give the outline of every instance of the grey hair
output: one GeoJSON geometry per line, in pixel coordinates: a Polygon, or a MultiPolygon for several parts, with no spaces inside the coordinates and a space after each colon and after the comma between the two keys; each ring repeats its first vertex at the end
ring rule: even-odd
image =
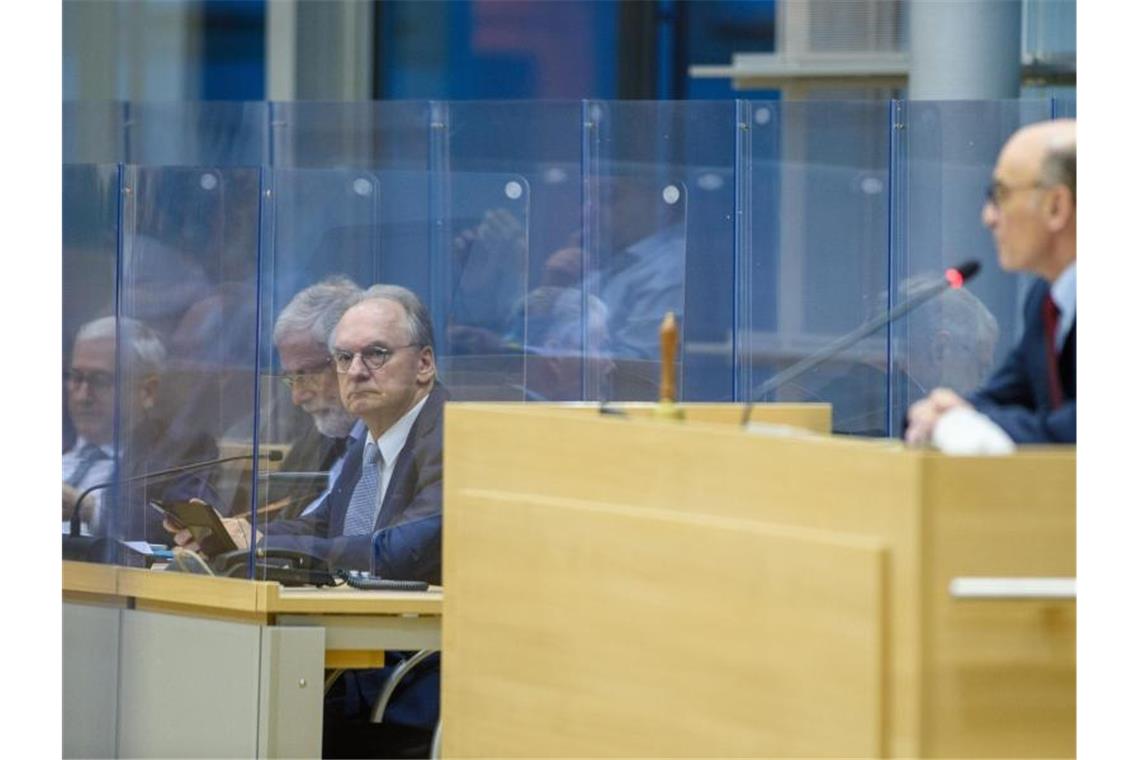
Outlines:
{"type": "Polygon", "coordinates": [[[138,371],[143,374],[157,374],[162,371],[166,358],[166,350],[157,333],[141,322],[132,318],[108,316],[91,321],[83,325],[76,334],[75,343],[88,340],[108,339],[115,340],[121,333],[124,344],[138,371]]]}
{"type": "MultiPolygon", "coordinates": [[[[356,295],[346,307],[345,311],[363,302],[383,300],[398,303],[403,307],[406,317],[408,335],[410,344],[434,349],[434,334],[430,315],[421,300],[410,290],[401,286],[386,284],[375,284],[356,295]]],[[[331,331],[327,343],[331,352],[333,339],[331,331]]]]}
{"type": "Polygon", "coordinates": [[[281,311],[275,323],[273,334],[273,342],[278,345],[286,335],[307,333],[322,346],[327,344],[336,325],[347,309],[363,291],[354,281],[344,275],[333,275],[298,292],[281,311]]]}
{"type": "Polygon", "coordinates": [[[1076,201],[1076,185],[1077,175],[1076,141],[1065,138],[1052,140],[1043,159],[1040,173],[1042,183],[1048,187],[1063,185],[1070,190],[1075,205],[1076,201]]]}

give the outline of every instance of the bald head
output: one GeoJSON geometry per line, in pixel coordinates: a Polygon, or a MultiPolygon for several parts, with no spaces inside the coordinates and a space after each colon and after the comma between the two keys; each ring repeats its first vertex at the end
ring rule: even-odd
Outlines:
{"type": "Polygon", "coordinates": [[[1031,166],[1036,168],[1038,179],[1046,187],[1063,186],[1068,188],[1075,205],[1076,193],[1076,120],[1064,119],[1029,125],[1016,132],[1007,143],[1005,150],[1023,152],[1031,166]]]}
{"type": "Polygon", "coordinates": [[[983,221],[993,234],[1000,264],[1005,270],[1032,272],[1052,281],[1076,259],[1076,121],[1058,120],[1029,125],[1017,131],[1003,147],[994,170],[992,198],[983,209],[983,221]]]}

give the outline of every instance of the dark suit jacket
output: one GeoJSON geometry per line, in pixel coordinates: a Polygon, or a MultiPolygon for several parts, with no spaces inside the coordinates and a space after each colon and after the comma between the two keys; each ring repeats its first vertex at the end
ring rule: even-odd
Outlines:
{"type": "MultiPolygon", "coordinates": [[[[162,526],[162,515],[148,505],[151,500],[186,500],[197,497],[215,505],[219,497],[210,482],[211,468],[163,477],[150,478],[134,484],[125,484],[109,489],[106,503],[119,505],[106,512],[100,532],[104,535],[131,540],[140,540],[169,545],[173,538],[162,526]]],[[[216,459],[219,453],[215,441],[204,433],[182,434],[174,432],[164,420],[147,418],[140,421],[129,434],[120,439],[121,460],[117,463],[111,480],[125,479],[165,469],[216,459]]],[[[74,443],[65,440],[65,451],[74,443]]]]}
{"type": "Polygon", "coordinates": [[[1039,279],[1029,291],[1025,305],[1024,319],[1025,329],[1018,344],[1010,353],[1003,364],[980,389],[968,397],[969,401],[1004,430],[1016,443],[1076,443],[1076,324],[1075,319],[1062,348],[1059,358],[1063,402],[1056,410],[1051,407],[1049,391],[1049,372],[1041,303],[1049,292],[1049,283],[1039,279]]]}
{"type": "Polygon", "coordinates": [[[298,549],[326,560],[335,566],[372,571],[381,577],[420,580],[435,584],[441,583],[442,493],[442,415],[444,403],[450,396],[437,381],[409,433],[407,441],[397,458],[372,535],[342,536],[345,518],[353,491],[360,476],[365,438],[361,438],[348,449],[342,470],[329,495],[315,511],[301,518],[272,522],[267,527],[266,546],[298,549]]]}
{"type": "MultiPolygon", "coordinates": [[[[311,422],[305,432],[294,441],[278,469],[281,473],[326,472],[331,468],[340,452],[338,440],[322,435],[311,422]]],[[[299,517],[302,510],[310,504],[325,489],[321,484],[274,480],[271,476],[267,481],[266,502],[273,503],[285,498],[289,500],[289,504],[271,515],[270,520],[293,519],[299,517]]]]}

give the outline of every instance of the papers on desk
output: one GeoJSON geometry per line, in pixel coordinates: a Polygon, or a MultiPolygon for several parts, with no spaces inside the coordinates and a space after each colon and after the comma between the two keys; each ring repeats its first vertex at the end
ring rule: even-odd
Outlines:
{"type": "Polygon", "coordinates": [[[744,430],[750,434],[779,438],[818,438],[820,434],[809,429],[783,424],[755,421],[749,421],[744,430]]]}
{"type": "Polygon", "coordinates": [[[989,418],[972,408],[956,408],[942,415],[935,427],[931,440],[934,447],[946,454],[962,456],[981,456],[1006,455],[1014,453],[1016,448],[1011,438],[989,418]]]}

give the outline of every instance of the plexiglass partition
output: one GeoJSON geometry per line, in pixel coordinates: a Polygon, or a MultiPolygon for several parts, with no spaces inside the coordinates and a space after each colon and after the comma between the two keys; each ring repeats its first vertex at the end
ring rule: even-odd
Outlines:
{"type": "MultiPolygon", "coordinates": [[[[117,296],[118,237],[121,190],[121,169],[114,165],[64,165],[62,178],[63,256],[62,310],[63,424],[62,436],[63,534],[71,533],[91,535],[102,528],[104,504],[110,502],[107,494],[94,487],[114,479],[116,468],[118,401],[116,386],[117,354],[114,325],[117,296]]],[[[104,547],[95,547],[76,540],[74,558],[113,559],[104,547]]]]}
{"type": "Polygon", "coordinates": [[[743,400],[826,401],[833,405],[833,426],[836,432],[881,436],[887,430],[887,346],[885,333],[875,334],[810,371],[759,397],[755,392],[776,373],[864,323],[883,309],[888,291],[889,229],[890,103],[881,102],[754,102],[746,104],[742,117],[747,154],[743,182],[747,195],[742,233],[743,258],[737,283],[742,303],[741,328],[736,337],[739,346],[740,396],[743,400]]]}
{"type": "MultiPolygon", "coordinates": [[[[837,433],[898,436],[907,406],[938,384],[967,392],[1016,340],[1024,282],[999,270],[979,211],[1001,143],[1023,124],[1074,114],[1073,102],[743,101],[730,102],[486,102],[66,104],[65,155],[78,162],[64,165],[64,507],[89,485],[109,482],[80,511],[80,531],[106,540],[86,556],[140,563],[173,541],[153,503],[203,501],[265,535],[312,512],[331,491],[358,419],[346,411],[330,346],[342,301],[380,282],[408,289],[422,304],[433,327],[432,353],[440,382],[454,400],[651,401],[659,395],[659,324],[668,310],[677,316],[681,341],[677,359],[679,398],[690,401],[827,401],[837,433]],[[923,289],[949,265],[979,259],[983,272],[964,290],[946,294],[789,382],[766,388],[777,373],[923,289]]],[[[233,561],[239,575],[254,572],[248,550],[233,561]]],[[[367,550],[347,564],[369,570],[373,558],[367,550]]]]}
{"type": "Polygon", "coordinates": [[[964,394],[981,384],[1016,341],[1021,329],[1021,302],[1031,278],[1004,273],[996,263],[991,233],[981,219],[986,188],[1002,145],[1021,126],[1051,118],[1050,101],[950,101],[898,103],[893,129],[895,218],[892,226],[895,242],[892,252],[892,300],[898,303],[937,280],[946,268],[974,259],[983,266],[967,288],[950,291],[899,320],[892,328],[891,433],[898,435],[908,406],[939,386],[964,394]]]}

